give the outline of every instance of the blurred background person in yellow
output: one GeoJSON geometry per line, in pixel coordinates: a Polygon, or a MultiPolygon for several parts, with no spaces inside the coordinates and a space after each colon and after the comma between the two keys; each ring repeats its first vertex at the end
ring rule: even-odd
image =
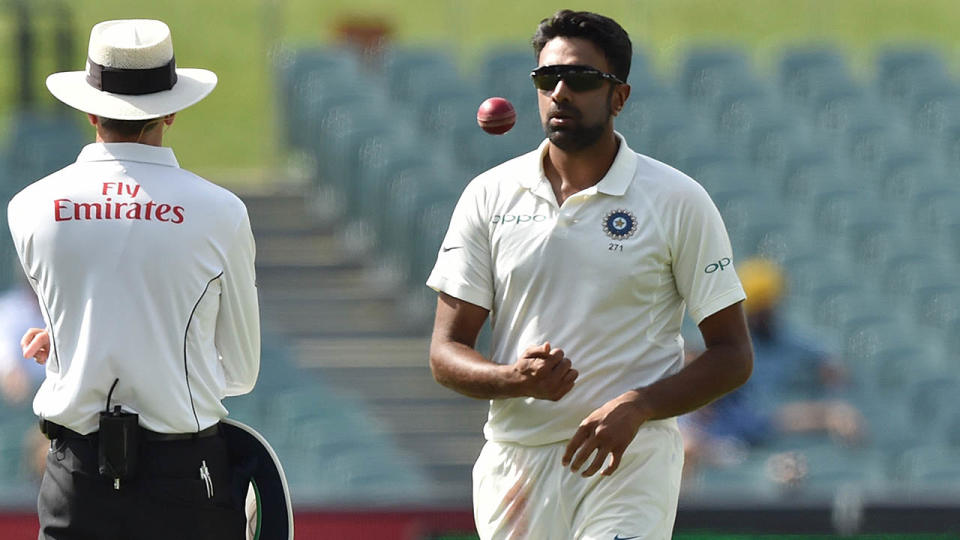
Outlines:
{"type": "Polygon", "coordinates": [[[826,434],[840,444],[857,444],[864,438],[865,427],[862,415],[844,396],[848,383],[847,373],[835,357],[817,343],[798,334],[781,319],[779,309],[787,284],[782,268],[770,259],[754,258],[741,262],[737,271],[747,295],[744,305],[755,354],[754,374],[746,385],[703,409],[686,416],[681,423],[684,434],[688,473],[700,464],[723,466],[741,462],[752,447],[771,445],[786,434],[805,433],[826,434]]]}

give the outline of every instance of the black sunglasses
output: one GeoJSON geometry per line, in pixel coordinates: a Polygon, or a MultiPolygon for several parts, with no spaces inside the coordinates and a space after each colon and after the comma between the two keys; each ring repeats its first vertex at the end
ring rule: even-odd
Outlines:
{"type": "Polygon", "coordinates": [[[619,79],[610,73],[606,73],[592,67],[583,65],[552,65],[538,67],[531,72],[531,77],[537,90],[552,91],[561,79],[573,92],[580,92],[594,90],[600,88],[605,80],[609,80],[617,84],[625,84],[619,79]]]}

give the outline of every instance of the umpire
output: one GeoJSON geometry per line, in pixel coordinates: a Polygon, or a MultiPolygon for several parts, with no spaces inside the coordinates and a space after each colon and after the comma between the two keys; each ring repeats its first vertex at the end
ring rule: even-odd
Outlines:
{"type": "Polygon", "coordinates": [[[22,266],[40,302],[47,328],[30,330],[23,340],[25,355],[46,363],[46,377],[33,404],[51,444],[38,502],[41,539],[243,539],[245,482],[235,480],[220,421],[228,414],[220,399],[252,390],[260,364],[259,313],[254,271],[255,247],[246,208],[236,195],[180,168],[172,150],[161,145],[164,132],[174,121],[176,112],[201,100],[215,88],[217,76],[208,70],[176,68],[169,27],[155,20],[104,21],[92,28],[86,71],[52,74],[46,84],[56,98],[85,113],[96,130],[96,142],[83,148],[75,163],[28,186],[10,201],[8,212],[9,225],[22,266]]]}

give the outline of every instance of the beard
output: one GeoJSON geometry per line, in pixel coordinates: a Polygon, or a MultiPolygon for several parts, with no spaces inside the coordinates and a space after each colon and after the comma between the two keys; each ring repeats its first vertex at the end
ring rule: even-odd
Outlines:
{"type": "Polygon", "coordinates": [[[612,117],[612,105],[608,96],[606,120],[591,124],[584,124],[582,120],[583,116],[579,109],[567,104],[561,104],[550,109],[547,119],[543,124],[544,131],[550,142],[565,152],[577,152],[589,148],[598,142],[606,132],[612,117]],[[575,120],[573,126],[555,126],[550,124],[550,119],[558,115],[575,120]]]}

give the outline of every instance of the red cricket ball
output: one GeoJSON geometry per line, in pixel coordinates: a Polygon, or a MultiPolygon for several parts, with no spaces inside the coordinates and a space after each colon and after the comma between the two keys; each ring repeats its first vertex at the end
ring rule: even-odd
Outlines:
{"type": "Polygon", "coordinates": [[[507,132],[513,127],[516,121],[516,112],[513,106],[507,99],[500,97],[491,97],[482,102],[477,112],[477,123],[487,133],[499,135],[507,132]]]}

